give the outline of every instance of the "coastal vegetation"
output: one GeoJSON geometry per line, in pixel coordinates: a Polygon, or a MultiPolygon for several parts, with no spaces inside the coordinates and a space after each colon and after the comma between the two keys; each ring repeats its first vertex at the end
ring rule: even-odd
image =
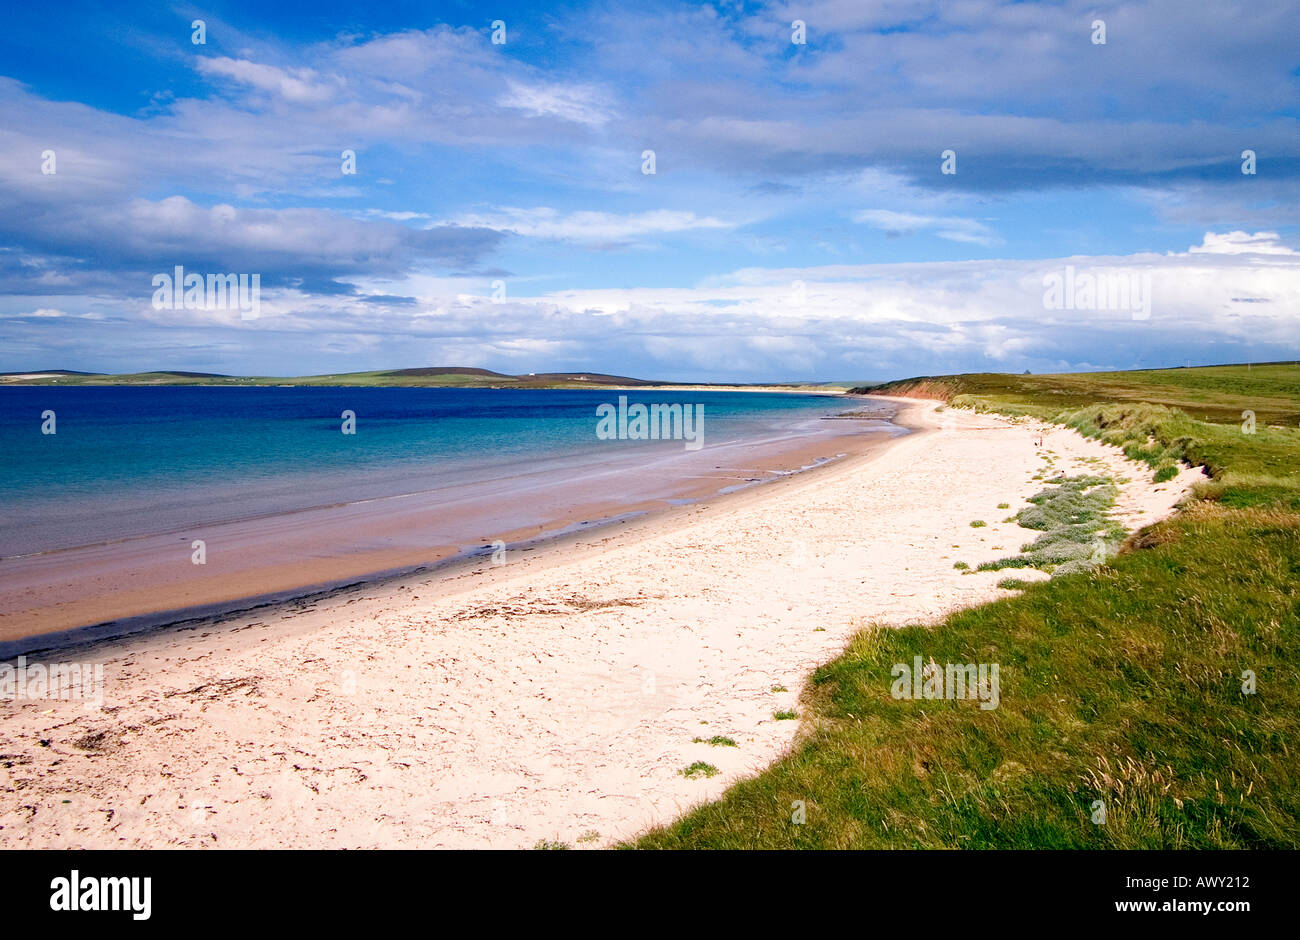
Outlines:
{"type": "MultiPolygon", "coordinates": [[[[1176,515],[1127,537],[1104,562],[1061,571],[1079,558],[1063,559],[1050,580],[998,582],[1023,593],[950,615],[931,627],[872,625],[859,632],[842,655],[816,670],[801,695],[803,722],[797,745],[767,771],[731,786],[722,797],[633,842],[642,848],[1300,848],[1300,607],[1300,365],[1277,364],[1054,376],[969,375],[919,378],[855,391],[940,398],[955,406],[1052,421],[1121,447],[1159,479],[1183,463],[1204,467],[1208,475],[1176,515]],[[1000,663],[1000,706],[988,711],[971,699],[898,700],[890,694],[891,666],[919,658],[928,663],[1000,663]]],[[[1082,478],[1051,482],[1017,518],[1038,523],[1045,538],[1065,526],[1088,525],[1110,540],[1103,508],[1110,483],[1082,478]]],[[[1064,537],[1050,543],[1062,548],[1087,543],[1064,537]]]]}
{"type": "Polygon", "coordinates": [[[719,772],[718,768],[711,764],[701,761],[696,761],[680,771],[681,775],[689,779],[705,778],[714,776],[719,772]]]}
{"type": "Polygon", "coordinates": [[[1021,547],[1021,554],[979,564],[976,570],[985,571],[1029,567],[1061,574],[1084,570],[1105,560],[1127,533],[1108,517],[1118,491],[1113,481],[1102,476],[1058,477],[1045,489],[1028,499],[1029,504],[1012,517],[1024,529],[1041,531],[1043,535],[1021,547]]]}
{"type": "Polygon", "coordinates": [[[694,738],[692,743],[705,743],[713,746],[736,747],[737,744],[735,740],[727,736],[718,735],[707,739],[698,737],[694,738]]]}

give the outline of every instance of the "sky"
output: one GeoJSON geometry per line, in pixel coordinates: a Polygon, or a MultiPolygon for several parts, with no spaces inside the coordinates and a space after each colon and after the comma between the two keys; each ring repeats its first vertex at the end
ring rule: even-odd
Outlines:
{"type": "Polygon", "coordinates": [[[999,2],[899,0],[689,4],[646,3],[286,3],[11,5],[0,37],[0,372],[175,370],[289,376],[425,366],[475,366],[508,373],[590,371],[681,381],[864,381],[965,371],[1046,372],[1296,359],[1300,336],[1300,2],[999,2]],[[176,269],[202,275],[257,276],[259,304],[159,302],[156,277],[176,269]]]}

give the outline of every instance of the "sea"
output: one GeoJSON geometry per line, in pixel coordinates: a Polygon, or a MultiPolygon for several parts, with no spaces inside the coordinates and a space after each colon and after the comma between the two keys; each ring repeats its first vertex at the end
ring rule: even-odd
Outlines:
{"type": "MultiPolygon", "coordinates": [[[[703,451],[743,444],[761,445],[818,433],[828,427],[822,420],[852,409],[839,397],[783,393],[709,391],[304,387],[171,386],[155,387],[29,387],[0,387],[0,560],[319,507],[339,506],[409,494],[443,492],[452,500],[460,487],[499,480],[505,492],[513,479],[577,476],[593,466],[638,466],[664,460],[666,471],[690,442],[600,439],[597,434],[599,406],[626,403],[702,406],[703,451]]],[[[648,494],[625,493],[629,502],[648,494]]]]}

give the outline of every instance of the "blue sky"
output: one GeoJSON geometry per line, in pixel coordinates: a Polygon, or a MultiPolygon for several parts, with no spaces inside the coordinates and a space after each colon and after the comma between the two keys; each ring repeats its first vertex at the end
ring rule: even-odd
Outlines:
{"type": "Polygon", "coordinates": [[[1300,5],[1293,3],[1028,3],[819,0],[792,4],[214,4],[105,9],[88,3],[11,9],[0,48],[0,371],[183,369],[234,373],[303,374],[428,365],[472,365],[508,372],[588,370],[683,380],[875,379],[947,371],[1048,371],[1293,358],[1300,335],[1300,5]],[[152,277],[179,264],[189,272],[259,274],[263,294],[255,320],[229,309],[154,309],[152,277]],[[1044,279],[1067,269],[1150,282],[1149,311],[1046,305],[1044,279]],[[357,153],[357,173],[342,173],[341,151],[357,153]],[[956,152],[956,173],[941,173],[942,151],[956,152]],[[792,43],[792,21],[806,23],[806,45],[792,43]],[[1241,173],[1245,149],[1256,152],[1256,173],[1241,173]],[[505,44],[492,43],[492,21],[505,21],[505,44]],[[655,151],[655,174],[642,173],[642,151],[655,151]],[[205,22],[206,43],[192,43],[193,20],[205,22]],[[1105,21],[1106,44],[1094,43],[1095,20],[1105,21]]]}

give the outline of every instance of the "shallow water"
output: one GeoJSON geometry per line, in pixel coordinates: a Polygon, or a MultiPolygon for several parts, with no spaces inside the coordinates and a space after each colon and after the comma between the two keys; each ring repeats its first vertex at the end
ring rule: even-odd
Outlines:
{"type": "MultiPolygon", "coordinates": [[[[451,503],[470,490],[495,492],[507,503],[512,491],[538,485],[538,480],[590,478],[592,471],[662,462],[666,474],[687,455],[682,441],[598,440],[596,407],[626,394],[630,402],[704,404],[704,450],[826,433],[821,417],[845,411],[845,403],[834,398],[779,393],[371,388],[193,387],[0,388],[0,488],[4,511],[0,519],[0,557],[10,557],[320,507],[414,494],[438,494],[451,503]],[[55,412],[56,434],[41,434],[42,412],[55,412]],[[344,411],[356,414],[356,434],[342,434],[344,411]]],[[[537,520],[497,518],[496,527],[537,520]]],[[[654,493],[628,493],[625,498],[654,497],[654,493]]]]}

